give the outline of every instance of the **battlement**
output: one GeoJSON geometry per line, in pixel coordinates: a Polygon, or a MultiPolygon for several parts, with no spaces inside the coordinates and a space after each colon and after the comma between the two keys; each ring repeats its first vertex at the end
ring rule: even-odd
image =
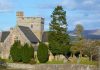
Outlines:
{"type": "Polygon", "coordinates": [[[27,17],[23,15],[25,14],[21,11],[17,12],[16,11],[17,22],[17,26],[24,26],[28,27],[32,30],[39,40],[43,39],[42,38],[42,34],[44,30],[44,18],[40,17],[27,17]]]}
{"type": "Polygon", "coordinates": [[[44,18],[40,17],[27,17],[23,15],[25,14],[21,11],[17,11],[19,12],[16,12],[17,21],[17,25],[25,25],[26,22],[28,24],[36,22],[37,24],[37,22],[40,23],[44,23],[44,18]]]}
{"type": "Polygon", "coordinates": [[[25,14],[21,11],[17,11],[19,12],[16,12],[16,16],[19,17],[23,17],[24,15],[25,14]]]}
{"type": "Polygon", "coordinates": [[[26,17],[24,16],[24,12],[22,11],[18,11],[17,13],[16,11],[16,16],[20,18],[21,17],[23,17],[29,19],[45,19],[41,17],[26,17]]]}

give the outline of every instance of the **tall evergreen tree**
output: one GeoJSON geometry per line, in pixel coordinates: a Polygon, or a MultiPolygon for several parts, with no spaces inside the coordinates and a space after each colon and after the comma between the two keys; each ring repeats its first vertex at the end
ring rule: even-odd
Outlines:
{"type": "Polygon", "coordinates": [[[50,30],[49,35],[49,48],[53,54],[54,55],[63,54],[67,53],[67,52],[69,49],[70,40],[69,36],[67,32],[67,28],[66,15],[66,11],[63,10],[62,6],[57,6],[54,10],[51,16],[50,30]]]}
{"type": "Polygon", "coordinates": [[[20,41],[15,41],[10,50],[10,54],[12,58],[13,61],[16,62],[20,62],[21,60],[21,53],[20,55],[21,51],[21,45],[20,41]]]}

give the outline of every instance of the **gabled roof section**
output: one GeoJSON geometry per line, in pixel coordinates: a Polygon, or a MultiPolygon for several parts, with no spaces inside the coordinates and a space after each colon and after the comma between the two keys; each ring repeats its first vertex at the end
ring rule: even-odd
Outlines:
{"type": "Polygon", "coordinates": [[[1,38],[0,42],[4,42],[6,38],[7,38],[10,33],[10,31],[4,31],[3,33],[2,31],[1,38]]]}
{"type": "Polygon", "coordinates": [[[44,32],[42,36],[42,42],[48,42],[48,32],[44,32]]]}
{"type": "Polygon", "coordinates": [[[24,34],[31,43],[35,43],[39,42],[39,40],[31,30],[29,27],[22,26],[18,26],[20,29],[24,34]]]}

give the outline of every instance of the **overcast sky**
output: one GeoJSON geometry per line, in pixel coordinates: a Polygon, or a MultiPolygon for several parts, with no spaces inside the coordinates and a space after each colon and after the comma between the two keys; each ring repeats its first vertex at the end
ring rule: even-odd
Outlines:
{"type": "Polygon", "coordinates": [[[25,16],[37,16],[45,18],[45,30],[48,30],[49,29],[48,25],[50,22],[50,16],[52,13],[52,12],[57,5],[62,5],[64,9],[67,13],[66,12],[67,17],[65,18],[67,18],[68,26],[68,30],[72,30],[74,29],[76,24],[81,24],[85,27],[83,28],[87,30],[94,29],[100,29],[100,0],[0,0],[0,31],[8,30],[10,27],[14,27],[16,24],[16,11],[23,11],[25,14],[25,16]]]}

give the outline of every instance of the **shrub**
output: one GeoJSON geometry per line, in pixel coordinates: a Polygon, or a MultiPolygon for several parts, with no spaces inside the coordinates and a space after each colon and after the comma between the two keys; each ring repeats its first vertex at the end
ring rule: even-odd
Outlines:
{"type": "Polygon", "coordinates": [[[11,48],[10,53],[11,56],[13,61],[16,62],[22,61],[21,60],[21,54],[20,56],[21,51],[19,50],[21,50],[21,46],[20,41],[15,41],[11,48]]]}
{"type": "Polygon", "coordinates": [[[29,50],[29,54],[32,59],[34,58],[34,49],[32,45],[30,45],[29,50]]]}
{"type": "Polygon", "coordinates": [[[34,48],[26,43],[26,45],[25,43],[23,47],[20,42],[21,41],[15,41],[11,48],[10,53],[11,57],[14,62],[20,62],[27,63],[32,59],[34,58],[34,48]]]}
{"type": "Polygon", "coordinates": [[[22,54],[21,52],[22,57],[21,55],[22,59],[23,64],[24,63],[28,63],[33,57],[34,59],[34,49],[31,45],[30,47],[27,43],[22,47],[22,54]]]}
{"type": "Polygon", "coordinates": [[[49,55],[48,52],[48,48],[44,43],[40,43],[38,47],[37,56],[40,63],[46,63],[48,60],[49,55]]]}

